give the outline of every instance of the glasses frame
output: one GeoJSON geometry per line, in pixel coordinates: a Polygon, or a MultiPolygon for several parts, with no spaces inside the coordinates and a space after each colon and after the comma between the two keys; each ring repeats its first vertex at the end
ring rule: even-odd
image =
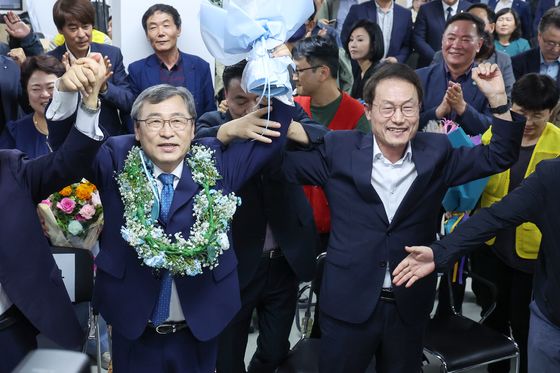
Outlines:
{"type": "Polygon", "coordinates": [[[188,127],[190,123],[191,127],[194,123],[195,117],[188,117],[176,116],[168,119],[156,118],[139,119],[137,118],[134,120],[137,122],[144,122],[148,130],[155,132],[160,131],[164,128],[167,122],[171,130],[178,131],[185,131],[188,127]],[[171,121],[177,119],[185,119],[186,122],[183,128],[175,128],[171,123],[171,121]],[[159,127],[154,127],[148,124],[148,120],[160,120],[164,123],[159,127]]]}
{"type": "Polygon", "coordinates": [[[293,72],[293,75],[299,75],[301,72],[313,69],[317,69],[317,68],[325,66],[322,64],[318,65],[317,65],[301,69],[296,68],[293,72]]]}
{"type": "Polygon", "coordinates": [[[378,112],[382,117],[387,118],[392,118],[395,114],[397,111],[397,109],[399,109],[402,115],[407,118],[412,118],[415,116],[419,115],[420,108],[420,104],[413,104],[415,108],[415,112],[413,114],[409,115],[405,114],[404,110],[403,112],[403,107],[406,105],[412,105],[409,103],[405,103],[399,106],[390,105],[392,106],[392,111],[390,115],[385,114],[381,112],[381,106],[383,105],[372,103],[371,106],[377,106],[378,108],[378,112]]]}

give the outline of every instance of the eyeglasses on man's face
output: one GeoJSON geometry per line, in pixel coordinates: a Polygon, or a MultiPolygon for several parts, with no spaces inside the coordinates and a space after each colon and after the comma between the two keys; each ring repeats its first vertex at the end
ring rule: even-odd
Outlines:
{"type": "Polygon", "coordinates": [[[309,70],[318,68],[324,66],[322,65],[317,65],[313,66],[301,69],[296,68],[293,73],[294,75],[298,75],[302,72],[309,70]]]}
{"type": "Polygon", "coordinates": [[[190,125],[194,124],[194,118],[189,118],[181,116],[176,116],[168,119],[167,120],[162,118],[157,117],[153,117],[145,119],[136,119],[136,122],[144,122],[147,128],[152,131],[158,131],[162,129],[165,125],[167,123],[171,129],[178,131],[184,131],[190,125]]]}
{"type": "Polygon", "coordinates": [[[404,116],[407,117],[413,117],[418,115],[419,108],[418,104],[410,103],[406,103],[400,106],[396,106],[389,104],[378,104],[372,103],[371,106],[378,107],[378,111],[381,116],[387,118],[391,118],[396,112],[398,108],[404,116]]]}

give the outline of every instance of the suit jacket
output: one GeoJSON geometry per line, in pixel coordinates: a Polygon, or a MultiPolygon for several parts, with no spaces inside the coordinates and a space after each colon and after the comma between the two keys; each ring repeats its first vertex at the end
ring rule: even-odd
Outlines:
{"type": "MultiPolygon", "coordinates": [[[[455,112],[449,117],[461,125],[468,134],[472,135],[476,135],[484,133],[492,123],[493,118],[490,112],[487,99],[477,87],[472,79],[470,70],[467,77],[461,84],[463,93],[463,97],[467,104],[466,111],[459,117],[455,112]]],[[[420,128],[423,128],[429,120],[436,120],[435,112],[437,108],[442,101],[446,91],[448,83],[447,72],[443,62],[419,69],[416,71],[420,79],[424,91],[424,95],[420,118],[420,128]]]]}
{"type": "MultiPolygon", "coordinates": [[[[100,122],[108,135],[112,136],[127,133],[126,122],[127,115],[129,114],[135,97],[129,85],[126,72],[124,67],[122,54],[119,48],[108,45],[91,42],[90,47],[91,53],[96,52],[109,57],[113,68],[113,74],[107,82],[108,88],[106,92],[100,95],[101,107],[100,122]]],[[[48,53],[61,60],[63,55],[67,50],[65,45],[62,45],[48,53]]]]}
{"type": "Polygon", "coordinates": [[[555,0],[538,0],[533,20],[533,35],[537,36],[538,32],[538,26],[543,15],[548,9],[554,7],[555,5],[555,0]]]}
{"type": "MultiPolygon", "coordinates": [[[[320,304],[322,310],[332,317],[349,323],[363,323],[374,313],[386,272],[386,262],[392,270],[407,254],[404,249],[405,245],[434,241],[442,198],[450,186],[457,185],[492,174],[511,166],[517,158],[523,131],[523,117],[516,116],[518,123],[505,122],[495,118],[493,130],[499,132],[499,139],[493,138],[490,146],[465,147],[453,149],[445,135],[419,132],[412,141],[412,160],[416,166],[417,176],[397,210],[393,220],[389,224],[383,203],[371,183],[373,155],[373,136],[355,131],[333,131],[326,135],[323,143],[311,151],[286,153],[283,163],[283,171],[288,181],[322,186],[331,207],[331,232],[323,275],[320,304]]],[[[417,286],[410,288],[394,287],[397,309],[401,317],[408,323],[426,322],[433,305],[437,275],[433,274],[417,282],[417,286]]]]}
{"type": "MultiPolygon", "coordinates": [[[[528,3],[522,0],[513,0],[512,7],[511,7],[518,15],[520,19],[522,30],[522,37],[530,41],[533,36],[533,25],[532,23],[533,19],[531,15],[531,11],[530,7],[528,3]]],[[[489,0],[488,5],[491,9],[495,9],[498,2],[497,0],[489,0]]]]}
{"type": "MultiPolygon", "coordinates": [[[[186,86],[185,87],[193,94],[195,102],[196,114],[198,117],[207,112],[216,110],[213,85],[210,71],[209,64],[201,58],[197,56],[181,52],[181,55],[186,86]]],[[[137,95],[147,88],[161,83],[160,78],[160,63],[158,58],[154,53],[146,58],[136,61],[129,65],[129,79],[133,92],[137,95]]]]}
{"type": "MultiPolygon", "coordinates": [[[[540,48],[536,47],[513,57],[512,60],[512,64],[513,70],[516,80],[529,73],[540,73],[540,61],[541,55],[540,48]]],[[[560,71],[556,78],[556,82],[558,87],[560,88],[560,71]]]]}
{"type": "MultiPolygon", "coordinates": [[[[419,54],[419,58],[418,67],[428,66],[431,62],[435,51],[441,50],[442,38],[445,27],[445,17],[441,0],[434,0],[421,6],[418,12],[413,32],[413,44],[415,49],[419,54]]],[[[464,0],[459,0],[457,12],[462,12],[467,10],[471,3],[464,0]]]]}
{"type": "Polygon", "coordinates": [[[0,133],[2,132],[7,122],[18,119],[21,113],[18,104],[18,99],[21,95],[20,72],[19,66],[10,58],[0,55],[0,71],[3,71],[0,75],[0,133]]]}
{"type": "MultiPolygon", "coordinates": [[[[404,63],[407,59],[411,51],[412,21],[411,11],[393,2],[393,23],[387,57],[391,56],[396,57],[399,62],[404,63]]],[[[344,23],[341,33],[341,39],[344,44],[350,35],[350,30],[357,21],[361,19],[367,19],[377,23],[377,6],[375,1],[369,1],[364,3],[353,5],[350,9],[344,23]]]]}
{"type": "Polygon", "coordinates": [[[30,161],[18,150],[0,150],[0,204],[1,210],[0,239],[0,283],[11,301],[39,331],[57,343],[67,348],[78,348],[83,342],[83,335],[62,280],[60,272],[52,256],[50,247],[45,237],[37,215],[36,204],[54,192],[73,182],[80,180],[83,173],[83,166],[92,160],[101,143],[93,140],[73,129],[60,150],[30,161]]]}
{"type": "Polygon", "coordinates": [[[489,208],[481,209],[470,219],[458,227],[453,233],[442,240],[431,245],[434,251],[434,260],[438,268],[443,268],[452,263],[454,258],[476,248],[485,241],[496,235],[496,231],[517,226],[525,222],[531,222],[537,225],[542,234],[542,238],[533,281],[533,295],[536,303],[545,316],[558,327],[560,327],[560,274],[558,270],[560,266],[560,220],[557,215],[560,210],[560,195],[557,188],[560,183],[560,159],[556,158],[552,160],[544,160],[538,164],[535,172],[521,183],[520,186],[489,208]]]}
{"type": "MultiPolygon", "coordinates": [[[[131,340],[139,338],[145,330],[159,295],[161,280],[150,267],[141,264],[135,251],[121,236],[120,228],[124,225],[123,205],[114,173],[122,170],[127,155],[131,147],[138,144],[132,135],[110,137],[97,154],[89,180],[93,181],[99,189],[104,209],[105,224],[100,239],[100,252],[96,258],[97,274],[94,292],[94,304],[109,324],[123,336],[131,340]]],[[[240,295],[237,271],[237,261],[233,250],[226,250],[219,258],[219,265],[211,270],[205,268],[202,274],[192,277],[187,276],[174,278],[186,322],[194,336],[201,341],[207,341],[217,336],[240,309],[240,295]]],[[[236,191],[276,153],[283,147],[283,137],[270,144],[249,141],[229,145],[225,150],[215,138],[201,141],[215,151],[216,166],[222,176],[215,186],[227,193],[236,191]]],[[[200,190],[199,186],[193,181],[189,167],[185,166],[173,198],[169,213],[168,222],[163,228],[168,235],[180,232],[187,238],[193,223],[193,198],[200,190]]],[[[281,130],[284,136],[292,117],[292,108],[275,101],[272,119],[283,124],[281,130]]]]}
{"type": "MultiPolygon", "coordinates": [[[[259,265],[263,250],[267,224],[269,224],[275,239],[293,271],[300,281],[309,281],[313,278],[315,263],[316,232],[311,208],[300,185],[288,183],[283,179],[274,175],[274,168],[268,167],[247,181],[238,193],[242,200],[242,205],[238,207],[232,223],[232,234],[235,251],[238,261],[238,274],[241,289],[245,288],[251,281],[259,265]]],[[[215,111],[203,115],[197,122],[197,137],[215,137],[220,126],[232,119],[229,113],[222,113],[215,111]]],[[[303,124],[313,143],[324,136],[326,129],[320,125],[303,124]]]]}

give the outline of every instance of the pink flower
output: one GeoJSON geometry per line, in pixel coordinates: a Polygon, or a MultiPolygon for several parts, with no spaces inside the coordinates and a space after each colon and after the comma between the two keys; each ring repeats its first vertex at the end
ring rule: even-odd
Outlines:
{"type": "Polygon", "coordinates": [[[64,212],[64,213],[69,214],[74,210],[76,204],[72,199],[65,197],[56,204],[57,208],[64,212]]]}
{"type": "Polygon", "coordinates": [[[80,209],[79,214],[80,215],[86,220],[90,220],[95,214],[96,213],[96,209],[91,205],[90,204],[86,204],[80,209]]]}
{"type": "Polygon", "coordinates": [[[96,191],[92,193],[91,199],[91,203],[95,206],[101,205],[101,201],[100,198],[99,193],[100,192],[96,191]]]}
{"type": "Polygon", "coordinates": [[[76,214],[74,219],[77,221],[82,222],[87,220],[81,215],[79,214],[76,214]]]}
{"type": "Polygon", "coordinates": [[[51,201],[48,199],[44,199],[46,200],[43,200],[39,203],[44,204],[48,206],[51,207],[52,205],[51,201]]]}

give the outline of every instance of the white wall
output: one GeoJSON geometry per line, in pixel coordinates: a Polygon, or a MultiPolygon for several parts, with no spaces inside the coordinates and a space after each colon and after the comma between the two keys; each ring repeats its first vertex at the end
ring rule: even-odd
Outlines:
{"type": "MultiPolygon", "coordinates": [[[[143,0],[112,0],[113,28],[113,44],[121,48],[124,59],[125,67],[135,61],[143,58],[153,53],[150,45],[146,38],[141,22],[142,16],[147,9],[156,2],[153,1],[143,0]]],[[[200,8],[200,3],[206,0],[166,0],[162,2],[171,5],[176,8],[181,16],[182,22],[182,30],[181,35],[178,40],[178,46],[181,51],[197,55],[209,62],[211,66],[211,71],[214,71],[214,59],[205,47],[200,34],[199,12],[200,8]]]]}

